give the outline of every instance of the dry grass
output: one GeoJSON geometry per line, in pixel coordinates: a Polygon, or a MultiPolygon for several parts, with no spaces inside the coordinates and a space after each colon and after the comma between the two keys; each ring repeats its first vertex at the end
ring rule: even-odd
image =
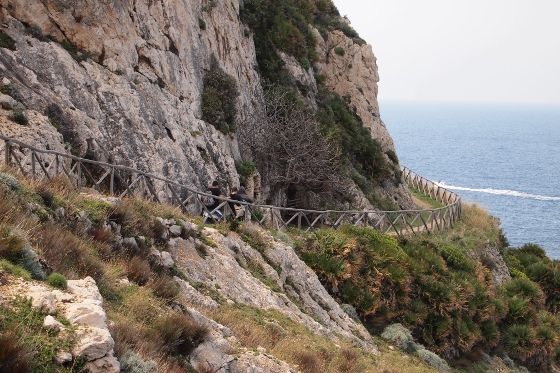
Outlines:
{"type": "Polygon", "coordinates": [[[24,346],[20,342],[17,330],[13,329],[9,330],[0,330],[0,372],[23,373],[27,373],[29,370],[29,355],[24,346]]]}
{"type": "Polygon", "coordinates": [[[496,229],[499,225],[499,220],[489,215],[488,211],[481,207],[475,204],[469,204],[463,203],[462,208],[462,218],[464,221],[465,225],[469,226],[470,228],[482,230],[492,230],[496,229]]]}
{"type": "Polygon", "coordinates": [[[97,281],[103,277],[104,271],[104,267],[96,252],[95,247],[88,241],[75,235],[71,232],[51,223],[47,223],[38,227],[35,234],[36,242],[35,248],[43,259],[53,271],[63,274],[69,279],[75,279],[90,276],[97,281]]]}
{"type": "Polygon", "coordinates": [[[145,285],[149,280],[152,272],[149,263],[138,256],[134,256],[128,263],[126,271],[128,278],[133,281],[139,285],[145,285]]]}
{"type": "Polygon", "coordinates": [[[197,321],[190,314],[171,313],[165,317],[159,318],[154,328],[157,332],[162,342],[161,347],[167,354],[174,355],[180,354],[186,356],[192,352],[210,333],[210,327],[205,323],[197,321]]]}
{"type": "Polygon", "coordinates": [[[276,311],[265,311],[246,306],[238,305],[231,306],[225,305],[211,317],[231,329],[236,337],[243,346],[253,348],[261,346],[276,357],[287,362],[299,371],[306,373],[320,372],[325,373],[360,373],[365,372],[384,373],[437,373],[436,369],[427,366],[418,358],[409,357],[398,351],[391,351],[384,344],[383,353],[379,356],[375,356],[354,345],[349,341],[342,338],[335,342],[325,337],[314,334],[308,329],[276,311]]]}
{"type": "Polygon", "coordinates": [[[155,295],[159,297],[168,302],[173,300],[179,295],[180,291],[180,287],[174,279],[165,275],[161,275],[154,278],[150,281],[148,285],[155,295]]]}

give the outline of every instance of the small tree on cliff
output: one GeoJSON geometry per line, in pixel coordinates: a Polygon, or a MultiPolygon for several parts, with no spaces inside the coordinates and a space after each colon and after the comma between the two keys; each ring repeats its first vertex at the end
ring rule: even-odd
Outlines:
{"type": "Polygon", "coordinates": [[[257,106],[255,114],[239,123],[239,142],[250,151],[261,174],[270,184],[273,191],[292,184],[304,185],[308,187],[316,187],[326,184],[337,185],[341,183],[338,160],[338,153],[321,133],[318,123],[313,113],[306,109],[291,90],[280,86],[267,87],[262,103],[257,106]]]}
{"type": "Polygon", "coordinates": [[[202,101],[202,119],[210,123],[223,133],[235,132],[236,129],[235,120],[237,113],[236,102],[239,95],[237,84],[234,78],[219,67],[216,58],[212,54],[210,70],[205,74],[203,82],[204,86],[202,101]]]}

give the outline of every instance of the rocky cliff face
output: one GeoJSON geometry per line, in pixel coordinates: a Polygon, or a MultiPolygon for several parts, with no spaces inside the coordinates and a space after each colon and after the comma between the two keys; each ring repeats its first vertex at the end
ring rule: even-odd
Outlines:
{"type": "Polygon", "coordinates": [[[239,157],[236,143],[200,119],[203,76],[213,54],[218,58],[220,66],[237,80],[240,93],[238,105],[246,112],[250,109],[251,95],[260,80],[253,67],[256,63],[252,40],[243,34],[243,28],[237,17],[239,7],[235,3],[200,1],[131,2],[111,1],[107,2],[87,1],[73,2],[71,7],[64,1],[5,1],[1,3],[3,30],[16,40],[15,52],[4,49],[0,52],[1,74],[9,79],[18,89],[26,106],[48,116],[56,122],[74,154],[78,156],[128,165],[159,174],[186,184],[202,187],[216,177],[226,186],[237,185],[237,177],[233,160],[239,157]],[[60,41],[67,40],[92,57],[78,63],[59,43],[49,40],[45,36],[60,41]]]}
{"type": "MultiPolygon", "coordinates": [[[[47,116],[53,125],[47,137],[56,138],[59,131],[63,136],[63,142],[56,141],[49,147],[60,148],[65,143],[70,151],[81,157],[127,165],[160,175],[197,188],[203,188],[216,178],[226,190],[238,184],[238,176],[233,162],[241,158],[235,137],[223,134],[201,119],[201,106],[204,74],[210,67],[211,57],[215,56],[220,67],[237,81],[239,94],[237,105],[241,116],[250,116],[256,101],[252,96],[261,92],[252,37],[239,20],[239,2],[166,0],[162,2],[141,1],[74,1],[70,6],[65,0],[0,0],[0,19],[2,30],[16,40],[16,50],[0,49],[0,74],[16,87],[26,108],[37,113],[40,123],[47,123],[47,116]]],[[[385,151],[394,149],[392,141],[379,117],[377,101],[377,68],[370,46],[355,44],[341,33],[334,31],[325,42],[317,32],[321,59],[318,65],[330,89],[349,99],[358,114],[385,151]],[[333,46],[343,46],[347,55],[339,56],[332,52],[333,46]]],[[[314,86],[313,74],[308,71],[296,79],[307,79],[309,85],[314,86]]],[[[18,130],[11,128],[10,135],[18,137],[18,130]]],[[[388,194],[398,195],[397,190],[388,190],[388,194]]],[[[358,204],[368,206],[364,198],[358,204]]]]}

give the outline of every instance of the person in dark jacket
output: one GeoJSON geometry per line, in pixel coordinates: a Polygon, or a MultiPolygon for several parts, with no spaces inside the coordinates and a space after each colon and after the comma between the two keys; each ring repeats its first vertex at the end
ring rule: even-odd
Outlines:
{"type": "MultiPolygon", "coordinates": [[[[238,194],[238,189],[237,187],[233,187],[231,191],[231,194],[227,197],[230,199],[236,201],[243,201],[244,203],[244,199],[238,194]]],[[[241,209],[241,205],[238,203],[228,201],[229,206],[231,210],[233,213],[233,215],[237,217],[237,212],[240,207],[241,209]]]]}
{"type": "MultiPolygon", "coordinates": [[[[225,197],[222,193],[220,187],[219,189],[219,185],[218,181],[213,181],[212,185],[209,189],[209,190],[212,194],[212,195],[220,197],[225,197]]],[[[214,199],[214,204],[211,205],[207,207],[210,211],[214,210],[216,208],[220,205],[221,201],[217,199],[214,199]]]]}
{"type": "Polygon", "coordinates": [[[245,202],[252,203],[254,202],[254,199],[247,195],[243,184],[240,185],[237,195],[238,194],[245,202]]]}

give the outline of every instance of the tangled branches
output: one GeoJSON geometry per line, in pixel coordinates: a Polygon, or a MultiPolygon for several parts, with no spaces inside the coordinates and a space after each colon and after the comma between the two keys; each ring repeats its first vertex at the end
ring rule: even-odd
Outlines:
{"type": "Polygon", "coordinates": [[[257,111],[253,116],[242,121],[239,126],[239,142],[250,151],[262,176],[267,179],[273,189],[292,184],[302,184],[308,187],[315,187],[327,184],[340,184],[341,180],[339,175],[338,164],[339,154],[321,133],[319,126],[312,112],[304,108],[291,91],[285,88],[277,86],[271,86],[264,95],[264,101],[257,105],[257,111]]]}

